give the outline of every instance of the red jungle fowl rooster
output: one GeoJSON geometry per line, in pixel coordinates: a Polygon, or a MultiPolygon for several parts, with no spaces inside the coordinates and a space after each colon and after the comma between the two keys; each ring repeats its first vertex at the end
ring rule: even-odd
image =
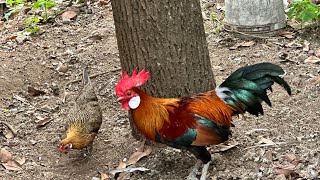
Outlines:
{"type": "Polygon", "coordinates": [[[271,103],[267,95],[267,90],[273,91],[271,86],[276,82],[280,85],[291,95],[291,89],[281,76],[285,73],[280,66],[269,63],[260,63],[240,68],[232,73],[223,83],[214,90],[181,98],[159,98],[150,96],[138,88],[147,81],[150,73],[143,70],[137,74],[135,69],[131,77],[124,71],[122,77],[118,82],[115,88],[116,94],[124,109],[131,111],[133,121],[138,130],[148,139],[157,142],[165,144],[174,148],[184,149],[194,154],[198,161],[187,179],[195,179],[195,173],[201,164],[201,160],[204,164],[201,179],[205,179],[211,156],[205,146],[210,145],[215,145],[227,141],[230,134],[230,128],[232,125],[232,116],[248,112],[251,114],[258,116],[259,114],[263,115],[262,101],[266,102],[271,107],[271,103]]]}
{"type": "Polygon", "coordinates": [[[60,153],[68,153],[69,150],[74,149],[82,149],[86,148],[90,154],[92,150],[92,145],[95,138],[99,130],[102,123],[102,113],[99,105],[98,100],[91,82],[88,75],[86,68],[83,71],[83,78],[84,86],[80,95],[76,99],[74,106],[71,108],[67,117],[66,132],[63,138],[60,143],[59,148],[60,153]]]}

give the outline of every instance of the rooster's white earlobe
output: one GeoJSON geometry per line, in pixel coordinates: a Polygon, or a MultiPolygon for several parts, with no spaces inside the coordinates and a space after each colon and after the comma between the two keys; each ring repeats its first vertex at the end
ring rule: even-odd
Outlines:
{"type": "Polygon", "coordinates": [[[129,103],[128,103],[130,108],[132,109],[136,109],[139,105],[141,101],[140,96],[134,96],[136,97],[132,97],[129,101],[129,103]]]}

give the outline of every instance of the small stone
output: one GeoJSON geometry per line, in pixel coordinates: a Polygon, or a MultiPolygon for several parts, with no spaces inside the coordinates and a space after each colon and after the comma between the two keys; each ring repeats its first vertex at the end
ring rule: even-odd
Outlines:
{"type": "Polygon", "coordinates": [[[23,34],[21,34],[17,36],[16,40],[18,44],[22,44],[23,42],[31,40],[31,37],[27,35],[23,34]]]}
{"type": "Polygon", "coordinates": [[[67,23],[71,22],[71,21],[76,19],[77,15],[77,12],[69,10],[70,11],[66,11],[61,15],[62,17],[62,21],[63,23],[67,23]]]}
{"type": "Polygon", "coordinates": [[[65,65],[61,63],[60,63],[57,68],[56,70],[60,72],[65,73],[68,71],[68,67],[65,65]]]}
{"type": "Polygon", "coordinates": [[[38,143],[34,140],[30,140],[31,144],[34,145],[38,143]]]}

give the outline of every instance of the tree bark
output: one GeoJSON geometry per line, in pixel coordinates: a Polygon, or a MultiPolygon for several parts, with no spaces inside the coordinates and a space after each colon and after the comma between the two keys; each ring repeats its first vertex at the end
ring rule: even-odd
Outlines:
{"type": "Polygon", "coordinates": [[[151,76],[144,88],[148,94],[160,97],[183,97],[181,96],[207,91],[215,87],[214,77],[212,72],[206,40],[199,0],[161,0],[157,1],[145,0],[111,0],[112,5],[121,64],[122,69],[126,71],[130,74],[135,67],[139,70],[145,68],[150,71],[151,76]]]}

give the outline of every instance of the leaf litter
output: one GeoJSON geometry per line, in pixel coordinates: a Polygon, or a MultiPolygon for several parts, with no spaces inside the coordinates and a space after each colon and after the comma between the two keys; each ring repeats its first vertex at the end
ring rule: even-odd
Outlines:
{"type": "Polygon", "coordinates": [[[119,180],[128,178],[130,177],[130,173],[137,171],[143,171],[141,172],[148,171],[149,171],[149,169],[142,167],[129,167],[135,164],[141,159],[146,156],[147,156],[152,152],[152,148],[150,147],[146,149],[145,148],[145,139],[141,144],[141,146],[136,150],[138,151],[134,152],[126,162],[120,162],[117,168],[113,170],[109,171],[110,176],[119,180]],[[120,173],[119,175],[117,174],[120,173]]]}
{"type": "Polygon", "coordinates": [[[228,49],[233,50],[235,50],[240,47],[250,47],[254,45],[256,43],[253,41],[244,41],[246,42],[237,43],[233,46],[228,49]]]}
{"type": "Polygon", "coordinates": [[[30,96],[37,96],[46,94],[44,91],[33,88],[35,87],[29,86],[28,85],[28,90],[27,90],[30,96]]]}
{"type": "Polygon", "coordinates": [[[37,122],[36,127],[38,129],[45,126],[46,125],[53,119],[47,117],[37,122]]]}
{"type": "Polygon", "coordinates": [[[283,31],[279,33],[279,36],[286,37],[284,38],[290,39],[294,39],[295,37],[293,32],[287,31],[283,31]]]}
{"type": "Polygon", "coordinates": [[[315,56],[311,56],[304,60],[305,63],[317,64],[320,63],[320,58],[319,58],[315,56]]]}
{"type": "Polygon", "coordinates": [[[215,146],[211,151],[215,153],[222,152],[229,150],[239,145],[239,143],[235,141],[229,141],[229,142],[216,145],[215,146]]]}
{"type": "Polygon", "coordinates": [[[5,169],[14,171],[18,171],[22,170],[22,167],[21,167],[26,161],[27,160],[23,157],[24,158],[18,158],[15,160],[14,161],[11,153],[12,152],[10,152],[4,148],[1,148],[0,153],[0,160],[2,165],[5,169]]]}

